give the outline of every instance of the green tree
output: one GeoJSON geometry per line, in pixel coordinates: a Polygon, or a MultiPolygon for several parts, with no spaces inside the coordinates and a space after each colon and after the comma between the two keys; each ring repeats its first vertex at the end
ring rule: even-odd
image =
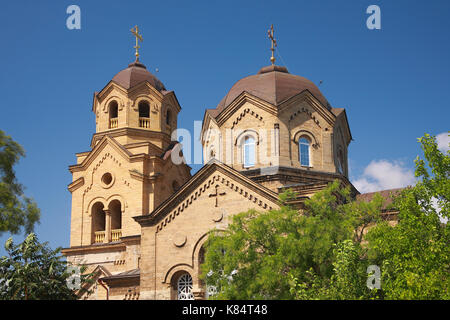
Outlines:
{"type": "Polygon", "coordinates": [[[416,177],[421,179],[415,186],[404,189],[400,195],[394,197],[393,207],[399,211],[397,224],[393,225],[382,219],[383,198],[377,193],[370,202],[352,201],[348,189],[342,189],[337,181],[305,202],[305,209],[302,215],[288,205],[293,197],[292,191],[280,195],[281,209],[264,212],[250,211],[236,215],[226,231],[212,233],[206,244],[205,262],[202,268],[202,277],[208,285],[215,285],[219,293],[213,298],[220,299],[449,299],[450,277],[450,232],[448,223],[443,223],[442,218],[449,218],[450,174],[450,154],[439,152],[434,136],[427,135],[419,139],[426,160],[416,159],[416,177]],[[367,268],[370,264],[381,268],[381,289],[367,289],[367,268]]]}
{"type": "Polygon", "coordinates": [[[76,299],[83,285],[91,282],[91,275],[87,274],[82,274],[84,270],[80,270],[81,275],[77,278],[77,275],[71,272],[68,264],[60,254],[61,247],[54,250],[50,249],[46,243],[39,243],[35,234],[31,233],[22,243],[15,245],[11,238],[7,240],[5,246],[8,256],[4,256],[0,258],[0,299],[7,300],[69,300],[76,299]]]}
{"type": "Polygon", "coordinates": [[[416,167],[415,174],[420,180],[415,186],[406,189],[394,200],[394,206],[399,210],[398,223],[395,227],[384,222],[378,224],[368,232],[367,237],[369,250],[368,254],[371,264],[379,265],[381,269],[381,287],[385,299],[449,299],[450,277],[450,232],[448,223],[444,223],[441,219],[449,217],[450,176],[450,151],[445,154],[438,150],[435,138],[427,134],[423,137],[418,139],[424,153],[425,160],[417,158],[415,162],[416,167]],[[427,168],[431,168],[431,174],[427,168]]]}
{"type": "Polygon", "coordinates": [[[235,215],[232,222],[224,232],[215,232],[211,234],[206,244],[205,262],[202,267],[202,277],[208,285],[215,285],[219,293],[213,298],[222,299],[355,299],[370,295],[365,285],[367,276],[364,271],[360,241],[359,230],[371,222],[379,219],[375,213],[380,213],[382,202],[378,196],[370,204],[350,202],[350,192],[348,188],[341,188],[339,182],[335,181],[324,190],[315,194],[311,199],[305,202],[306,208],[302,214],[287,205],[292,197],[292,192],[280,195],[281,209],[264,212],[252,210],[235,215]],[[363,213],[369,208],[370,214],[363,213]]]}
{"type": "Polygon", "coordinates": [[[40,216],[40,212],[33,200],[25,196],[23,192],[23,186],[17,181],[13,167],[24,154],[23,148],[0,130],[0,235],[4,232],[9,232],[16,234],[20,232],[22,227],[27,234],[31,232],[35,223],[39,221],[40,216]]]}

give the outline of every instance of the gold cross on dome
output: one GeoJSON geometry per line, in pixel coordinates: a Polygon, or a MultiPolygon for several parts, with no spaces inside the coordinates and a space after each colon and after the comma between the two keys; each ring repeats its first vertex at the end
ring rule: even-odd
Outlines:
{"type": "Polygon", "coordinates": [[[215,197],[215,207],[218,207],[218,196],[221,196],[226,194],[226,192],[223,192],[219,193],[218,191],[219,185],[215,185],[215,193],[209,194],[209,197],[215,197]]]}
{"type": "Polygon", "coordinates": [[[139,54],[138,50],[140,47],[138,43],[139,39],[142,43],[143,42],[143,38],[142,35],[139,34],[139,30],[137,25],[129,31],[135,36],[136,40],[136,45],[134,47],[136,50],[135,54],[136,58],[136,61],[140,60],[139,59],[139,54]]]}
{"type": "Polygon", "coordinates": [[[268,31],[268,37],[270,38],[271,42],[271,47],[272,55],[270,59],[272,64],[273,66],[275,62],[274,52],[275,48],[277,45],[277,44],[276,40],[274,36],[274,32],[273,23],[268,31]]]}

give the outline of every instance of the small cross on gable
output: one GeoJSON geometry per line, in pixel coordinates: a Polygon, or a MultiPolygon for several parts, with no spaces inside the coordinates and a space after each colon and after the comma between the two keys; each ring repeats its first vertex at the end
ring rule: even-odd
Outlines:
{"type": "Polygon", "coordinates": [[[209,194],[209,197],[215,197],[215,207],[218,207],[218,197],[221,196],[225,195],[227,193],[225,192],[220,192],[220,194],[218,190],[219,186],[220,185],[215,185],[215,193],[209,194]]]}

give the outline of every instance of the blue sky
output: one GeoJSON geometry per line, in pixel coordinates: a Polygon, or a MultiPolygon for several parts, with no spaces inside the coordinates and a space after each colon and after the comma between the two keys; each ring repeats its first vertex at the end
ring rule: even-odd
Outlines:
{"type": "MultiPolygon", "coordinates": [[[[179,127],[192,130],[194,120],[202,120],[204,108],[214,108],[235,82],[269,64],[270,46],[266,31],[271,23],[275,25],[279,54],[277,64],[285,65],[291,73],[303,76],[318,84],[332,106],[346,108],[354,141],[349,146],[350,179],[367,190],[408,183],[412,180],[413,159],[421,154],[416,139],[425,133],[438,134],[449,131],[450,71],[449,49],[450,1],[377,1],[373,0],[269,1],[34,1],[17,0],[2,3],[0,14],[1,65],[0,82],[0,129],[10,135],[25,148],[27,155],[16,168],[18,178],[26,187],[26,194],[35,198],[42,211],[41,223],[36,229],[39,239],[50,242],[52,247],[69,245],[71,196],[66,186],[72,181],[68,166],[75,163],[75,153],[89,150],[90,141],[95,129],[94,115],[91,110],[93,92],[101,90],[114,75],[134,60],[134,41],[129,31],[136,23],[142,31],[141,60],[168,88],[174,89],[183,109],[179,115],[179,127]],[[76,3],[81,9],[81,30],[67,30],[66,25],[66,7],[76,3]],[[381,30],[369,30],[366,26],[366,8],[374,3],[381,8],[381,30]],[[395,181],[382,182],[389,177],[395,181]]],[[[4,233],[0,238],[2,246],[9,235],[4,233]]],[[[201,166],[193,165],[192,174],[201,166]]]]}

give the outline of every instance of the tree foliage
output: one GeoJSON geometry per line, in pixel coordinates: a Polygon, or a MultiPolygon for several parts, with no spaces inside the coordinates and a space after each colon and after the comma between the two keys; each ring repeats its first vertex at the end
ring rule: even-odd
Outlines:
{"type": "Polygon", "coordinates": [[[385,223],[380,223],[367,234],[369,261],[380,266],[382,274],[381,280],[383,293],[386,299],[449,299],[450,277],[450,231],[448,223],[443,223],[442,218],[449,218],[449,207],[450,185],[449,181],[450,169],[450,154],[448,150],[446,154],[439,151],[434,137],[427,135],[419,139],[426,160],[416,158],[415,163],[416,167],[415,176],[421,179],[415,186],[404,190],[395,200],[394,205],[399,210],[398,223],[395,227],[385,223]],[[428,171],[427,167],[431,169],[431,173],[428,171]]]}
{"type": "Polygon", "coordinates": [[[9,232],[16,234],[20,232],[23,226],[25,233],[30,233],[33,229],[34,224],[39,221],[40,216],[40,212],[35,203],[32,199],[25,196],[23,192],[23,186],[17,181],[13,167],[25,154],[23,148],[0,130],[0,235],[4,232],[9,232]]]}
{"type": "MultiPolygon", "coordinates": [[[[358,270],[358,277],[362,274],[361,267],[358,263],[360,247],[358,241],[350,252],[346,240],[357,238],[358,229],[372,219],[362,217],[361,214],[364,210],[357,204],[350,203],[350,192],[348,188],[341,188],[339,182],[335,181],[326,189],[316,194],[306,202],[306,208],[302,214],[285,204],[291,196],[283,193],[280,198],[281,208],[264,212],[252,210],[235,215],[232,222],[226,231],[212,233],[207,242],[205,262],[202,267],[205,283],[217,286],[219,293],[214,297],[220,299],[326,299],[337,293],[332,290],[332,280],[343,287],[348,275],[341,270],[358,270]]],[[[339,293],[341,298],[345,298],[363,295],[363,291],[368,289],[359,285],[357,292],[339,293]]],[[[377,197],[369,206],[382,206],[377,197]]]]}
{"type": "MultiPolygon", "coordinates": [[[[71,300],[77,298],[77,280],[80,286],[91,281],[91,275],[82,275],[78,278],[67,268],[68,264],[60,254],[61,247],[54,250],[50,249],[46,243],[39,243],[35,234],[31,233],[22,243],[15,245],[10,237],[4,246],[9,256],[4,256],[0,258],[0,299],[7,300],[71,300]]],[[[80,270],[81,273],[85,270],[80,270]]]]}
{"type": "Polygon", "coordinates": [[[211,298],[218,299],[449,299],[449,225],[441,223],[438,213],[433,205],[434,198],[438,200],[441,216],[448,217],[449,176],[449,154],[443,155],[437,148],[434,138],[426,135],[420,142],[432,174],[427,173],[425,160],[416,159],[416,176],[423,179],[416,186],[405,189],[392,205],[399,210],[397,225],[393,226],[382,219],[383,198],[377,193],[370,202],[351,201],[349,188],[344,188],[336,181],[306,201],[304,211],[300,213],[288,205],[293,196],[291,191],[280,195],[280,209],[263,212],[252,210],[235,215],[227,230],[212,232],[205,245],[205,262],[202,266],[202,279],[209,285],[216,286],[218,294],[211,298]],[[366,268],[370,265],[378,265],[381,270],[381,289],[370,290],[367,285],[368,276],[366,268]]]}

